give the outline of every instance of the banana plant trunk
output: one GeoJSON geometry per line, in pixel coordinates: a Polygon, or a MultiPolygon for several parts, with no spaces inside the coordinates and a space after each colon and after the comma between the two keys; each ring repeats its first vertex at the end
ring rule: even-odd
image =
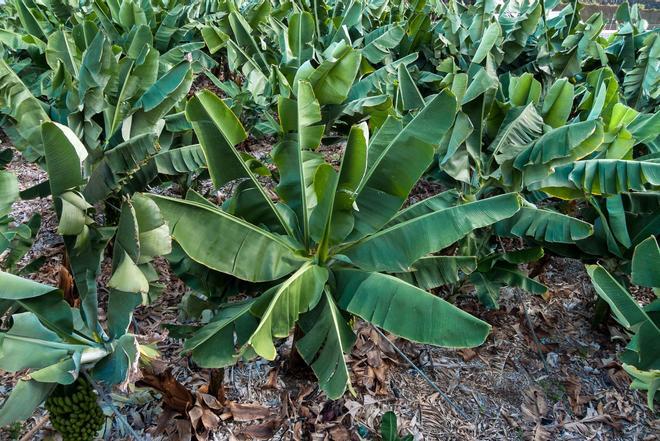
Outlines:
{"type": "Polygon", "coordinates": [[[288,366],[288,370],[292,373],[299,373],[309,369],[307,364],[302,357],[297,349],[296,344],[299,339],[303,338],[304,334],[301,329],[297,324],[294,329],[294,332],[291,350],[289,355],[288,366]]]}
{"type": "Polygon", "coordinates": [[[220,403],[224,403],[226,399],[225,388],[224,389],[225,368],[220,368],[218,369],[211,369],[209,377],[209,393],[219,400],[220,403]]]}

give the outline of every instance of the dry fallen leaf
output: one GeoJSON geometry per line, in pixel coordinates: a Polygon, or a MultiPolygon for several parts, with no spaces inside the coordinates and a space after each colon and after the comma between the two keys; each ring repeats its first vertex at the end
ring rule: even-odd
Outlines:
{"type": "Polygon", "coordinates": [[[176,429],[176,438],[172,438],[181,441],[191,441],[192,435],[191,423],[187,420],[179,419],[175,419],[176,429]]]}
{"type": "Polygon", "coordinates": [[[534,429],[533,434],[533,441],[549,441],[552,439],[551,432],[549,431],[539,423],[538,423],[534,429]]]}
{"type": "Polygon", "coordinates": [[[204,393],[200,393],[199,390],[196,395],[198,402],[203,402],[205,406],[211,409],[216,410],[222,410],[224,407],[217,398],[212,395],[204,393]]]}
{"type": "Polygon", "coordinates": [[[273,419],[267,421],[263,423],[253,425],[246,427],[239,432],[239,434],[249,437],[253,439],[257,439],[264,440],[271,439],[277,430],[281,426],[282,421],[278,419],[273,419]]]}
{"type": "Polygon", "coordinates": [[[277,368],[272,368],[269,372],[265,383],[262,387],[266,389],[271,389],[275,390],[279,389],[278,380],[278,372],[277,368]]]}
{"type": "Polygon", "coordinates": [[[346,400],[344,403],[344,407],[348,410],[348,414],[350,414],[354,419],[357,414],[359,410],[363,407],[363,405],[355,401],[351,400],[346,400]]]}
{"type": "Polygon", "coordinates": [[[194,407],[187,412],[193,429],[198,440],[207,440],[210,432],[217,428],[220,422],[220,418],[210,409],[205,406],[203,402],[197,401],[194,407]]]}
{"type": "Polygon", "coordinates": [[[350,441],[351,438],[348,430],[346,427],[339,425],[329,429],[329,434],[332,441],[350,441]]]}
{"type": "Polygon", "coordinates": [[[568,397],[569,403],[574,413],[579,416],[584,415],[584,404],[588,403],[592,398],[582,394],[582,385],[579,379],[575,376],[571,375],[564,383],[568,397]]]}
{"type": "Polygon", "coordinates": [[[219,417],[209,409],[204,409],[201,420],[202,423],[206,429],[211,430],[217,427],[220,421],[219,417]]]}
{"type": "Polygon", "coordinates": [[[477,354],[474,350],[467,348],[469,349],[464,349],[460,351],[462,357],[465,362],[468,362],[474,359],[477,355],[477,354]]]}
{"type": "Polygon", "coordinates": [[[142,371],[143,378],[135,384],[140,387],[150,387],[158,391],[162,395],[165,405],[178,412],[185,414],[186,410],[192,407],[194,400],[192,393],[184,386],[175,379],[170,368],[161,373],[156,373],[146,370],[142,371]]]}
{"type": "Polygon", "coordinates": [[[241,404],[233,402],[229,402],[229,407],[235,421],[252,421],[258,419],[268,418],[271,414],[271,410],[267,407],[256,404],[241,404]]]}

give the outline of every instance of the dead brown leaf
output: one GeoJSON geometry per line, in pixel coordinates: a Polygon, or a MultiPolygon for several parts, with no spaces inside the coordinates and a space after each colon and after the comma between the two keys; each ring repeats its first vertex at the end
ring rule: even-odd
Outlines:
{"type": "Polygon", "coordinates": [[[536,386],[533,386],[524,393],[524,401],[521,407],[524,419],[531,422],[538,423],[548,413],[549,409],[547,405],[543,391],[536,386]]]}
{"type": "Polygon", "coordinates": [[[158,416],[156,427],[151,430],[152,433],[156,435],[160,435],[165,433],[172,420],[177,414],[177,412],[170,409],[163,409],[162,413],[158,416]]]}
{"type": "Polygon", "coordinates": [[[238,434],[249,437],[253,439],[257,439],[264,440],[271,439],[279,427],[281,426],[282,420],[278,419],[273,419],[259,424],[251,425],[242,429],[238,434]]]}
{"type": "Polygon", "coordinates": [[[220,419],[215,413],[208,409],[204,409],[202,416],[201,421],[205,429],[210,430],[214,429],[219,425],[220,419]]]}
{"type": "Polygon", "coordinates": [[[460,351],[459,351],[465,362],[468,362],[474,359],[477,355],[477,354],[474,350],[467,348],[469,349],[464,349],[460,351]]]}
{"type": "Polygon", "coordinates": [[[265,383],[262,387],[266,389],[271,389],[275,390],[279,389],[278,380],[278,372],[277,368],[272,368],[269,372],[265,383]]]}
{"type": "Polygon", "coordinates": [[[175,379],[170,368],[160,374],[146,369],[142,371],[143,378],[135,384],[141,387],[149,387],[154,389],[161,393],[164,402],[166,406],[183,414],[185,414],[188,409],[192,407],[194,400],[192,393],[184,386],[175,379]]]}
{"type": "Polygon", "coordinates": [[[339,425],[329,429],[329,434],[332,441],[350,441],[351,437],[349,432],[347,428],[343,426],[339,425]]]}
{"type": "Polygon", "coordinates": [[[192,432],[191,423],[187,420],[179,419],[175,419],[176,429],[176,433],[173,433],[170,439],[174,440],[187,441],[192,441],[192,432]]]}
{"type": "Polygon", "coordinates": [[[575,376],[571,375],[564,383],[567,393],[569,403],[573,411],[577,415],[583,415],[585,410],[583,405],[590,402],[591,398],[582,394],[582,385],[579,379],[575,376]]]}
{"type": "Polygon", "coordinates": [[[316,387],[312,384],[308,384],[301,389],[296,399],[297,404],[298,403],[302,403],[308,396],[314,392],[315,388],[316,387]]]}
{"type": "Polygon", "coordinates": [[[204,440],[208,439],[209,432],[217,428],[220,422],[220,418],[210,409],[205,406],[203,402],[197,401],[193,408],[188,411],[188,414],[190,421],[192,427],[198,440],[204,440]]]}
{"type": "Polygon", "coordinates": [[[628,374],[624,371],[618,363],[612,363],[608,366],[607,373],[608,377],[617,388],[621,390],[626,390],[629,386],[630,382],[630,378],[628,374]]]}
{"type": "Polygon", "coordinates": [[[58,287],[62,290],[64,299],[70,306],[75,307],[80,306],[80,299],[76,291],[74,281],[72,276],[70,272],[63,264],[58,267],[58,287]]]}
{"type": "Polygon", "coordinates": [[[383,364],[380,351],[376,350],[370,350],[367,354],[367,361],[369,365],[375,368],[379,367],[383,364]]]}
{"type": "Polygon", "coordinates": [[[204,393],[198,391],[196,395],[198,402],[203,402],[205,406],[211,409],[216,410],[222,410],[224,407],[218,399],[212,395],[204,393]]]}
{"type": "Polygon", "coordinates": [[[550,431],[549,431],[539,423],[538,422],[535,428],[534,427],[533,436],[533,441],[549,441],[552,439],[552,435],[550,431]]]}
{"type": "Polygon", "coordinates": [[[242,404],[233,402],[229,402],[229,407],[235,421],[253,421],[253,420],[266,418],[270,416],[272,412],[269,408],[256,404],[242,404]]]}

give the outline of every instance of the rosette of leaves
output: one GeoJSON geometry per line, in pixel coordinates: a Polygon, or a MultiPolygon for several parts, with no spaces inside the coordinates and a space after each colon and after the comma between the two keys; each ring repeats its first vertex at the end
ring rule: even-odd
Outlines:
{"type": "MultiPolygon", "coordinates": [[[[184,347],[199,365],[219,368],[234,363],[239,357],[259,355],[271,360],[276,356],[275,339],[286,337],[297,324],[305,335],[295,343],[298,351],[315,372],[324,391],[332,398],[340,397],[351,382],[344,358],[354,341],[349,319],[356,315],[392,333],[411,340],[451,347],[467,347],[481,344],[489,333],[490,326],[447,302],[389,273],[409,272],[419,259],[445,248],[474,230],[510,217],[519,210],[519,196],[513,193],[462,204],[437,207],[433,197],[401,210],[413,186],[432,161],[437,141],[453,121],[457,101],[448,90],[430,99],[407,123],[390,116],[371,140],[365,124],[351,127],[338,171],[316,151],[325,132],[320,105],[311,81],[299,80],[294,98],[281,97],[279,104],[283,137],[272,153],[280,178],[275,190],[281,199],[275,203],[235,147],[248,136],[236,117],[222,100],[205,90],[189,101],[185,112],[204,150],[211,177],[216,188],[239,178],[241,183],[228,203],[220,208],[191,192],[185,200],[151,194],[171,228],[172,236],[193,261],[247,282],[269,282],[271,287],[250,300],[229,303],[219,310],[214,319],[188,339],[184,347]]],[[[323,89],[321,97],[332,92],[323,89]]]]}
{"type": "Polygon", "coordinates": [[[29,418],[37,407],[60,385],[68,385],[74,383],[84,369],[96,379],[112,385],[126,381],[138,356],[138,345],[134,335],[125,334],[113,339],[99,336],[97,323],[94,317],[86,316],[82,309],[72,307],[63,299],[62,292],[58,289],[0,271],[0,300],[14,312],[11,317],[11,326],[8,330],[0,332],[0,368],[8,372],[19,372],[29,368],[29,374],[19,380],[0,409],[0,427],[29,418]]]}
{"type": "MultiPolygon", "coordinates": [[[[149,299],[148,293],[157,293],[158,285],[154,283],[158,277],[150,262],[154,256],[168,254],[171,248],[166,226],[154,203],[140,196],[123,200],[117,226],[98,224],[94,217],[94,209],[85,197],[85,180],[82,172],[87,153],[82,143],[68,127],[51,122],[42,124],[43,141],[46,148],[46,162],[49,173],[49,183],[59,221],[57,232],[63,236],[71,269],[80,298],[82,311],[98,328],[96,278],[99,273],[102,256],[109,241],[114,237],[112,275],[108,283],[110,288],[116,290],[116,296],[110,295],[110,306],[114,311],[113,302],[122,312],[118,317],[129,316],[134,307],[149,299]]],[[[108,316],[111,335],[122,335],[129,323],[123,317],[121,324],[112,324],[113,320],[108,316]]],[[[99,336],[103,333],[99,328],[99,336]]]]}
{"type": "Polygon", "coordinates": [[[151,263],[154,256],[167,254],[172,250],[168,230],[155,202],[138,195],[123,201],[118,226],[107,226],[96,223],[93,209],[80,191],[84,183],[82,166],[86,152],[81,142],[68,127],[47,121],[41,128],[46,162],[50,172],[48,181],[58,219],[58,233],[62,235],[78,300],[76,308],[64,300],[61,290],[7,273],[0,273],[0,302],[3,314],[9,311],[12,315],[10,328],[0,334],[0,368],[11,373],[30,369],[29,376],[19,382],[0,411],[0,426],[28,417],[58,384],[73,384],[83,368],[95,379],[111,385],[124,383],[135,366],[139,351],[135,336],[128,331],[134,307],[147,302],[158,292],[157,275],[151,263]],[[111,274],[108,284],[110,288],[105,326],[99,322],[97,282],[105,249],[110,240],[114,241],[111,274]]]}
{"type": "Polygon", "coordinates": [[[57,196],[61,202],[60,215],[60,228],[65,240],[77,291],[80,298],[80,307],[71,307],[63,298],[62,292],[58,289],[0,271],[0,304],[3,312],[12,311],[11,328],[0,333],[0,368],[11,373],[30,369],[29,377],[20,380],[0,410],[0,426],[29,417],[33,411],[58,385],[73,384],[83,368],[95,379],[111,385],[123,383],[135,367],[139,352],[135,336],[128,331],[133,310],[154,287],[151,283],[157,276],[150,264],[151,256],[169,253],[169,238],[167,230],[156,205],[146,198],[138,196],[124,204],[118,229],[97,226],[90,219],[83,199],[75,192],[69,191],[57,196]],[[98,299],[95,279],[99,272],[103,249],[114,236],[114,252],[112,276],[108,284],[110,288],[106,327],[101,326],[98,317],[98,299]],[[74,231],[74,225],[80,225],[81,231],[74,231]]]}

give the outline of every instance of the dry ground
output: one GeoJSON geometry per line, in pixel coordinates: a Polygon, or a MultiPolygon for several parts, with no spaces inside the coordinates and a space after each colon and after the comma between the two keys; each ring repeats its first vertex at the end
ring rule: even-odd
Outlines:
{"type": "MultiPolygon", "coordinates": [[[[381,415],[388,410],[396,411],[403,434],[413,434],[415,440],[656,440],[660,431],[660,420],[645,407],[645,396],[628,388],[629,380],[617,361],[616,354],[625,344],[621,330],[611,322],[596,328],[591,325],[595,295],[581,263],[553,257],[539,278],[550,287],[549,301],[510,289],[502,290],[501,310],[487,311],[468,293],[456,299],[459,306],[492,324],[494,330],[484,345],[473,350],[449,350],[408,343],[399,339],[384,340],[371,326],[357,322],[358,342],[349,359],[356,395],[346,394],[342,400],[328,401],[306,373],[288,374],[285,361],[291,342],[284,342],[280,348],[282,356],[274,362],[258,361],[229,368],[225,374],[226,402],[220,403],[207,393],[210,371],[195,367],[187,357],[180,355],[181,341],[169,337],[162,325],[178,321],[178,304],[185,291],[184,285],[159,264],[167,289],[153,305],[141,307],[136,316],[141,342],[154,343],[177,380],[196,395],[197,403],[186,418],[163,408],[160,395],[147,388],[113,392],[114,403],[143,440],[190,439],[192,418],[197,431],[212,440],[257,439],[296,440],[345,440],[376,439],[381,415]],[[447,399],[431,387],[419,374],[393,350],[395,344],[435,382],[447,399]]],[[[45,220],[29,259],[42,255],[49,258],[35,278],[54,284],[63,253],[49,199],[18,202],[13,213],[16,220],[25,220],[35,211],[41,212],[45,220]]],[[[29,440],[58,439],[41,410],[22,427],[0,431],[0,440],[19,439],[29,440]]],[[[16,158],[10,167],[20,178],[22,189],[35,184],[46,176],[38,167],[16,158]]],[[[0,376],[0,401],[8,395],[18,376],[5,373],[0,376]]],[[[114,424],[105,437],[112,440],[129,439],[122,425],[114,424]]],[[[106,275],[99,280],[102,287],[107,279],[106,275]]],[[[420,191],[429,191],[429,186],[422,186],[420,191]]]]}

